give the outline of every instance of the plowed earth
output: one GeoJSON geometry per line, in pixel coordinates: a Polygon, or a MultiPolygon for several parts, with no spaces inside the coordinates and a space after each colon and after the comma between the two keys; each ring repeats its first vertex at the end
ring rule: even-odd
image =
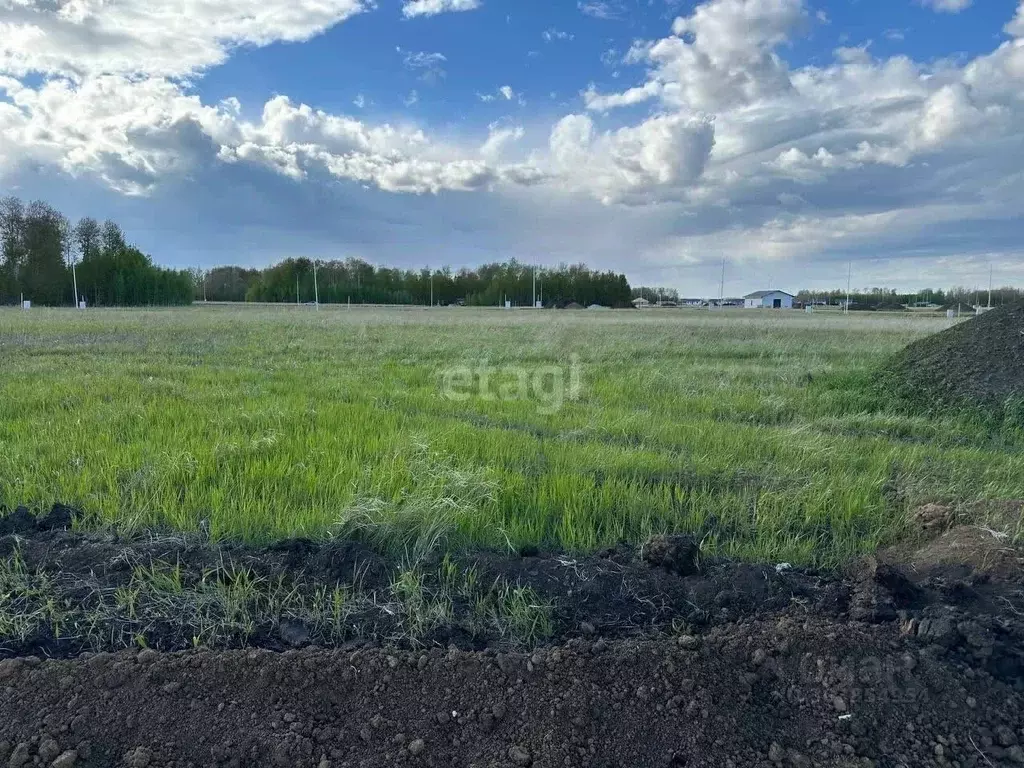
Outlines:
{"type": "MultiPolygon", "coordinates": [[[[541,767],[800,766],[1024,766],[1024,596],[1018,552],[971,538],[971,562],[956,563],[956,529],[929,545],[937,558],[900,556],[909,566],[874,558],[841,575],[726,563],[702,563],[698,573],[657,545],[638,553],[624,548],[590,558],[474,556],[459,563],[528,586],[551,605],[552,636],[533,647],[515,647],[510,639],[449,630],[414,638],[392,625],[355,616],[352,635],[324,648],[312,632],[288,634],[294,647],[272,625],[244,639],[222,636],[222,648],[181,650],[183,629],[153,632],[154,647],[105,652],[92,634],[88,652],[56,631],[7,648],[0,664],[0,766],[406,766],[541,767]]],[[[26,574],[52,575],[54,582],[87,595],[129,583],[131,570],[114,562],[179,561],[186,586],[209,561],[237,560],[308,585],[350,573],[350,560],[336,573],[328,565],[356,555],[370,559],[361,589],[383,593],[394,565],[351,544],[294,543],[260,551],[168,538],[129,539],[35,527],[0,539],[6,555],[18,551],[26,574]]]]}

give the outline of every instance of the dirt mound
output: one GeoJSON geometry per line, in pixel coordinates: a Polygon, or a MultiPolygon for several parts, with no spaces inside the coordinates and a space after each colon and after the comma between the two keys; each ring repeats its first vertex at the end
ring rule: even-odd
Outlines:
{"type": "Polygon", "coordinates": [[[1024,395],[1024,302],[1017,302],[999,308],[912,344],[895,356],[884,369],[881,381],[886,388],[905,399],[930,408],[959,407],[977,407],[1001,413],[1009,402],[1011,408],[1017,408],[1024,395]]]}

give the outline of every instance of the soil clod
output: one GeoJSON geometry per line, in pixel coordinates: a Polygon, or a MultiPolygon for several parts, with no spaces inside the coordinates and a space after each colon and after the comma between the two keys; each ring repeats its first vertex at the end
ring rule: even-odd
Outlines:
{"type": "Polygon", "coordinates": [[[647,541],[642,550],[644,559],[652,565],[661,567],[680,576],[688,576],[699,572],[699,545],[693,537],[685,535],[654,536],[647,541]]]}

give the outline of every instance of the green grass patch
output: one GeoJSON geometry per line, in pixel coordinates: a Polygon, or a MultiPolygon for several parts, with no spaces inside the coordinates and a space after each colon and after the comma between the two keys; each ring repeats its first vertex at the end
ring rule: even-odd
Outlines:
{"type": "Polygon", "coordinates": [[[879,395],[871,377],[888,356],[914,340],[946,327],[945,320],[915,316],[852,316],[749,312],[509,312],[464,309],[396,310],[196,307],[176,310],[0,311],[0,504],[47,506],[57,500],[83,508],[94,522],[135,530],[155,526],[255,541],[332,535],[361,537],[416,564],[440,548],[471,546],[588,551],[669,531],[699,532],[710,552],[761,560],[832,564],[900,537],[907,508],[926,501],[1024,498],[1024,442],[1018,429],[993,430],[966,414],[921,415],[879,395]],[[543,390],[508,395],[519,371],[559,368],[568,382],[573,357],[578,360],[579,391],[552,410],[543,390]],[[445,372],[482,364],[497,369],[492,391],[454,400],[445,396],[445,372]]]}

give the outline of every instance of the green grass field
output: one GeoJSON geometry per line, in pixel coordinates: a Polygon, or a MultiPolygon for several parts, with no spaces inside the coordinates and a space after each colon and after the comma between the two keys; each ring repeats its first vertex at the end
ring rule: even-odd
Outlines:
{"type": "Polygon", "coordinates": [[[908,509],[922,502],[1024,498],[1024,437],[990,433],[967,419],[903,414],[871,392],[871,370],[906,343],[947,326],[947,320],[926,317],[750,312],[541,312],[457,309],[397,310],[291,307],[197,307],[177,310],[0,310],[0,504],[44,507],[57,500],[81,507],[97,522],[133,528],[163,526],[247,539],[358,534],[407,550],[447,543],[499,548],[527,546],[587,551],[669,530],[699,532],[708,551],[776,562],[832,564],[900,537],[908,509]],[[474,377],[485,359],[491,372],[486,393],[474,377]]]}

